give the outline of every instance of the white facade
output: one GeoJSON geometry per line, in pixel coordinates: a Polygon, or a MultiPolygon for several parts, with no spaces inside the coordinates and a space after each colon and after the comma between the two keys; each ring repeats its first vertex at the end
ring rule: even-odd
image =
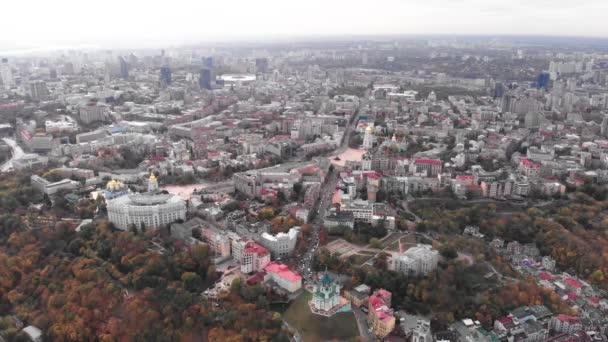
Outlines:
{"type": "Polygon", "coordinates": [[[270,262],[270,254],[267,249],[260,245],[252,241],[248,241],[245,245],[242,251],[241,260],[241,272],[246,273],[258,272],[266,267],[270,262]]]}
{"type": "Polygon", "coordinates": [[[390,265],[392,270],[398,272],[417,276],[420,275],[425,275],[437,268],[438,258],[439,260],[439,254],[437,250],[432,249],[432,246],[428,245],[418,244],[417,246],[409,249],[405,252],[400,254],[394,255],[390,265]]]}
{"type": "Polygon", "coordinates": [[[284,257],[290,255],[294,249],[296,245],[299,232],[299,228],[292,228],[286,233],[280,233],[273,235],[266,233],[262,233],[260,243],[270,251],[274,257],[284,257]]]}
{"type": "Polygon", "coordinates": [[[291,293],[295,292],[301,289],[302,285],[302,277],[298,274],[288,269],[287,265],[277,264],[273,262],[269,264],[266,268],[266,276],[264,277],[264,281],[268,281],[271,280],[277,284],[277,285],[291,293]]]}
{"type": "Polygon", "coordinates": [[[4,89],[8,90],[12,86],[13,82],[11,67],[6,59],[3,59],[0,63],[0,77],[1,77],[4,88],[4,89]]]}
{"type": "Polygon", "coordinates": [[[351,202],[345,203],[340,207],[340,210],[346,212],[352,212],[356,222],[364,222],[371,223],[373,216],[373,205],[367,201],[360,200],[356,200],[351,202]]]}
{"type": "Polygon", "coordinates": [[[372,148],[374,142],[374,138],[373,129],[371,126],[368,126],[365,131],[362,148],[367,150],[372,148]]]}
{"type": "Polygon", "coordinates": [[[431,342],[434,340],[433,339],[430,326],[430,322],[426,320],[422,320],[418,319],[417,324],[412,333],[412,337],[411,341],[414,342],[431,342]]]}
{"type": "Polygon", "coordinates": [[[177,221],[179,219],[185,220],[187,211],[185,202],[180,196],[165,194],[156,194],[146,193],[144,194],[139,194],[123,196],[108,201],[107,207],[109,219],[113,223],[120,229],[127,230],[129,225],[133,224],[139,229],[142,222],[148,228],[154,228],[177,221]]]}

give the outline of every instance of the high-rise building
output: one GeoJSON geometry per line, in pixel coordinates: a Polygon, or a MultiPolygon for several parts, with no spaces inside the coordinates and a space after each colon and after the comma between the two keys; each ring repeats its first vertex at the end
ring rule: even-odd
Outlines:
{"type": "Polygon", "coordinates": [[[544,71],[540,73],[537,78],[537,88],[539,89],[543,89],[547,90],[548,89],[551,77],[549,73],[545,71],[544,71]]]}
{"type": "Polygon", "coordinates": [[[524,122],[526,128],[534,128],[539,127],[539,126],[541,122],[541,113],[537,112],[529,112],[525,114],[524,122]]]}
{"type": "Polygon", "coordinates": [[[604,117],[601,124],[601,134],[603,137],[607,137],[608,135],[608,116],[604,116],[604,117]]]}
{"type": "Polygon", "coordinates": [[[202,64],[204,68],[213,69],[213,57],[209,57],[211,56],[207,57],[203,57],[202,60],[202,64]]]}
{"type": "Polygon", "coordinates": [[[505,91],[505,87],[503,83],[499,82],[498,81],[495,85],[494,94],[494,98],[502,98],[504,95],[505,91]]]}
{"type": "Polygon", "coordinates": [[[3,58],[0,62],[0,74],[3,85],[6,90],[10,89],[13,84],[12,71],[7,58],[3,58]]]}
{"type": "Polygon", "coordinates": [[[120,74],[121,78],[126,79],[128,79],[129,75],[129,66],[125,58],[121,56],[122,57],[119,57],[120,70],[120,74]]]}
{"type": "Polygon", "coordinates": [[[32,99],[37,100],[46,97],[49,93],[45,82],[43,81],[37,80],[29,83],[29,92],[32,99]]]}
{"type": "Polygon", "coordinates": [[[199,83],[200,88],[203,89],[211,90],[212,89],[211,80],[212,76],[211,69],[206,67],[203,67],[200,72],[199,83]]]}
{"type": "Polygon", "coordinates": [[[263,73],[261,74],[268,73],[268,59],[266,58],[256,58],[256,69],[258,73],[263,73]]]}
{"type": "Polygon", "coordinates": [[[167,65],[160,67],[160,84],[163,88],[171,84],[172,79],[172,75],[170,67],[167,65]]]}

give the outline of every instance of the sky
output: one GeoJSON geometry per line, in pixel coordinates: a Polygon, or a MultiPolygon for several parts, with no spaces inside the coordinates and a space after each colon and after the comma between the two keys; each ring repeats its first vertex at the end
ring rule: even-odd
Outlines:
{"type": "Polygon", "coordinates": [[[608,11],[608,0],[353,0],[215,0],[113,0],[93,1],[71,0],[2,0],[0,7],[0,50],[39,47],[85,46],[116,47],[151,47],[213,41],[248,40],[265,40],[314,36],[450,34],[461,35],[552,35],[608,37],[608,20],[604,19],[608,11]]]}

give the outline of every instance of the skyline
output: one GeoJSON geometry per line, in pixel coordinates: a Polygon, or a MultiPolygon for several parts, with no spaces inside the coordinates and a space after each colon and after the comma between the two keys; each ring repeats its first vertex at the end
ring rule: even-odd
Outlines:
{"type": "Polygon", "coordinates": [[[598,0],[586,0],[575,2],[540,0],[532,3],[521,0],[512,1],[507,4],[498,1],[460,0],[455,1],[435,0],[421,2],[389,0],[375,7],[361,1],[336,1],[329,3],[316,0],[306,2],[305,6],[273,0],[250,2],[239,0],[229,7],[218,3],[205,3],[182,0],[173,1],[169,10],[165,7],[142,7],[139,2],[105,1],[103,7],[88,9],[79,8],[74,0],[60,0],[50,3],[34,4],[34,0],[4,4],[4,12],[18,14],[5,16],[0,23],[0,31],[13,33],[0,38],[0,51],[43,48],[94,46],[102,48],[148,48],[166,45],[178,45],[222,41],[264,41],[307,38],[305,37],[415,35],[508,35],[607,37],[608,25],[601,15],[608,7],[608,3],[598,0]],[[18,13],[27,13],[27,20],[37,25],[23,25],[24,16],[18,13]]]}

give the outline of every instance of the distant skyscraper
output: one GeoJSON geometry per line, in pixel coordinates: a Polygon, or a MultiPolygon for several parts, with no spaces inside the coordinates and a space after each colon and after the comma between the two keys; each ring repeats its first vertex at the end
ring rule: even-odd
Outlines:
{"type": "Polygon", "coordinates": [[[551,77],[549,73],[544,71],[540,73],[537,78],[537,88],[539,89],[543,89],[547,90],[549,86],[549,84],[551,77]]]}
{"type": "Polygon", "coordinates": [[[601,124],[601,134],[603,137],[607,137],[608,135],[608,116],[604,116],[604,117],[601,124]]]}
{"type": "Polygon", "coordinates": [[[119,57],[120,71],[121,78],[126,79],[128,79],[129,75],[129,66],[127,62],[123,56],[119,57]]]}
{"type": "Polygon", "coordinates": [[[51,69],[49,73],[50,79],[52,80],[56,80],[58,76],[57,71],[56,69],[51,69]]]}
{"type": "Polygon", "coordinates": [[[500,82],[495,83],[494,98],[500,98],[504,96],[505,88],[504,84],[500,82]]]}
{"type": "Polygon", "coordinates": [[[7,90],[13,85],[13,82],[11,66],[8,63],[8,59],[4,58],[0,61],[0,74],[4,88],[7,90]]]}
{"type": "Polygon", "coordinates": [[[203,57],[202,60],[203,67],[211,69],[213,69],[213,57],[203,57]]]}
{"type": "Polygon", "coordinates": [[[165,65],[160,68],[160,81],[161,87],[165,87],[171,84],[171,70],[169,66],[165,65]]]}
{"type": "Polygon", "coordinates": [[[268,73],[268,59],[266,58],[256,58],[256,69],[258,73],[268,73]]]}
{"type": "Polygon", "coordinates": [[[46,84],[44,81],[36,80],[38,81],[33,81],[29,83],[29,92],[32,98],[33,99],[37,100],[45,97],[49,94],[48,91],[46,84]]]}
{"type": "Polygon", "coordinates": [[[211,90],[212,89],[211,80],[212,76],[211,69],[209,68],[203,67],[200,72],[199,83],[200,88],[203,89],[211,90]]]}

